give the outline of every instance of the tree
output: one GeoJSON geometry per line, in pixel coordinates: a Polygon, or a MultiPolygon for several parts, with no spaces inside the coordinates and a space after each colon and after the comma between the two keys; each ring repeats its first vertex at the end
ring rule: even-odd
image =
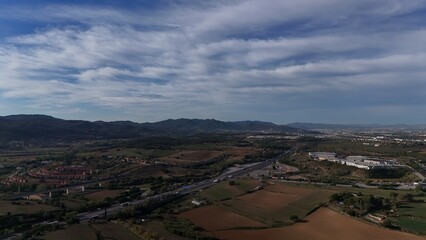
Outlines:
{"type": "Polygon", "coordinates": [[[235,181],[233,180],[231,180],[227,183],[230,183],[228,184],[232,186],[235,185],[235,181]]]}
{"type": "Polygon", "coordinates": [[[68,212],[68,214],[67,212],[64,218],[65,220],[68,224],[74,224],[79,223],[79,219],[77,217],[77,212],[68,212]]]}
{"type": "Polygon", "coordinates": [[[292,215],[288,218],[292,221],[297,222],[299,219],[300,218],[296,215],[292,215]]]}

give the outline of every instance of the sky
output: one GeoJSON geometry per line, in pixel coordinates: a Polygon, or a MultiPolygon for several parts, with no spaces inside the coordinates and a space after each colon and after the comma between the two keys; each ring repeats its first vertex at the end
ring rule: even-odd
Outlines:
{"type": "Polygon", "coordinates": [[[0,115],[23,114],[45,114],[66,119],[105,120],[130,120],[138,122],[150,122],[173,118],[211,118],[228,121],[241,120],[260,120],[281,123],[295,122],[413,124],[426,123],[426,0],[238,0],[129,0],[123,1],[101,0],[0,0],[0,115]]]}

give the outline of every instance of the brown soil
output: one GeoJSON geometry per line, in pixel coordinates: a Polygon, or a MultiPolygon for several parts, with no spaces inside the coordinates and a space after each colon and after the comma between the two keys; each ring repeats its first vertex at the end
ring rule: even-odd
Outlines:
{"type": "Polygon", "coordinates": [[[231,229],[239,227],[263,227],[267,226],[263,224],[246,217],[237,214],[226,210],[216,206],[211,205],[207,206],[190,210],[181,214],[184,217],[188,219],[195,224],[203,228],[208,231],[215,231],[222,230],[231,229]]]}
{"type": "Polygon", "coordinates": [[[274,192],[291,195],[305,196],[314,192],[315,192],[315,189],[306,188],[297,186],[293,186],[285,184],[272,184],[265,187],[265,190],[269,191],[274,192]]]}
{"type": "Polygon", "coordinates": [[[99,191],[87,194],[87,195],[84,196],[88,198],[88,199],[101,201],[105,199],[107,197],[115,197],[119,195],[120,191],[118,190],[101,190],[103,191],[99,191]]]}
{"type": "Polygon", "coordinates": [[[424,240],[426,238],[406,233],[387,229],[371,225],[341,214],[335,212],[327,208],[322,208],[317,211],[306,218],[306,223],[298,223],[288,227],[274,228],[262,230],[236,230],[218,231],[214,232],[214,236],[219,239],[238,240],[256,240],[260,239],[267,240],[279,240],[283,239],[290,240],[303,240],[307,239],[314,240],[393,240],[424,240]]]}
{"type": "Polygon", "coordinates": [[[295,201],[299,198],[300,198],[300,195],[294,194],[285,194],[274,192],[262,190],[249,194],[247,194],[237,198],[237,201],[242,201],[247,204],[261,208],[269,209],[273,210],[275,209],[279,209],[288,204],[295,201]]]}

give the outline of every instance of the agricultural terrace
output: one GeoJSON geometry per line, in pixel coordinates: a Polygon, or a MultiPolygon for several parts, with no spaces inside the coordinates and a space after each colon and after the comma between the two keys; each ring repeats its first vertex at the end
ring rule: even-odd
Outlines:
{"type": "Polygon", "coordinates": [[[282,240],[284,235],[286,240],[303,240],[307,239],[324,240],[339,240],[343,239],[358,240],[375,240],[379,239],[394,240],[424,240],[424,237],[414,235],[407,233],[392,230],[379,227],[362,222],[355,219],[335,212],[327,208],[321,208],[305,218],[305,222],[296,223],[295,225],[283,227],[257,230],[232,230],[218,231],[211,233],[217,238],[231,240],[256,240],[260,239],[277,240],[282,240]]]}

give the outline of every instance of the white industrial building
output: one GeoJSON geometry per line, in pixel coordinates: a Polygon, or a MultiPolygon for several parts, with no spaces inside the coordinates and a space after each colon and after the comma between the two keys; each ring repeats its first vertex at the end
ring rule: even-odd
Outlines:
{"type": "Polygon", "coordinates": [[[356,167],[362,169],[366,169],[368,170],[374,168],[397,167],[399,166],[396,160],[383,160],[375,158],[364,156],[348,156],[345,158],[337,158],[336,153],[332,152],[310,152],[308,155],[313,159],[319,161],[327,161],[339,163],[343,165],[351,166],[356,167]]]}

